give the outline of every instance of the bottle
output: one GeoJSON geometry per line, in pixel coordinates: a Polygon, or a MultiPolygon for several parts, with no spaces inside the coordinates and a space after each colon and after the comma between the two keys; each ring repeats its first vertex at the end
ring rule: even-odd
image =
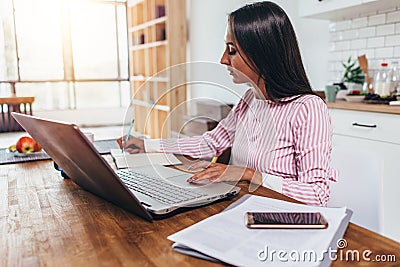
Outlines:
{"type": "Polygon", "coordinates": [[[396,62],[395,60],[393,63],[392,61],[392,66],[390,72],[390,94],[393,96],[400,96],[400,71],[397,60],[396,62]]]}
{"type": "Polygon", "coordinates": [[[374,87],[375,93],[381,96],[389,96],[390,94],[390,81],[388,63],[381,63],[380,69],[378,71],[375,76],[374,83],[374,87]]]}

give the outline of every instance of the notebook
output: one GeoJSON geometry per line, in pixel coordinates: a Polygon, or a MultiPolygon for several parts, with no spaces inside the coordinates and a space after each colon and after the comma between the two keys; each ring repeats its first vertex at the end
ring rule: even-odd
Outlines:
{"type": "Polygon", "coordinates": [[[161,153],[146,153],[130,154],[126,152],[122,152],[121,149],[111,149],[111,154],[115,162],[118,169],[139,167],[148,165],[152,165],[156,164],[166,166],[175,165],[179,165],[183,163],[173,154],[161,153]]]}
{"type": "Polygon", "coordinates": [[[156,218],[161,218],[169,214],[174,214],[183,208],[200,206],[221,199],[233,196],[239,193],[240,188],[226,183],[190,184],[185,181],[192,175],[184,172],[159,165],[151,165],[134,168],[123,169],[115,171],[98,152],[93,145],[80,130],[76,125],[68,123],[55,121],[18,113],[11,113],[17,122],[40,144],[47,153],[63,170],[73,181],[84,189],[133,213],[149,221],[156,218]]]}
{"type": "Polygon", "coordinates": [[[333,254],[337,250],[339,243],[344,234],[352,214],[351,210],[344,208],[330,208],[310,206],[283,201],[260,196],[245,195],[228,207],[225,211],[210,217],[170,236],[167,238],[175,242],[171,247],[178,252],[208,260],[236,266],[264,266],[272,264],[274,266],[330,266],[333,254]],[[328,221],[329,225],[327,229],[247,229],[243,215],[248,211],[296,211],[321,212],[328,221]],[[278,254],[273,254],[279,251],[288,253],[278,254]]]}

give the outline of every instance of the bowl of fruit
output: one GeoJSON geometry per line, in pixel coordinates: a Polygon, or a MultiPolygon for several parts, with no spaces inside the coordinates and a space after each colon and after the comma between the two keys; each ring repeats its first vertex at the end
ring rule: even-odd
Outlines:
{"type": "Polygon", "coordinates": [[[351,92],[344,97],[346,101],[351,102],[363,102],[365,98],[366,92],[361,92],[361,90],[352,90],[351,92]]]}
{"type": "Polygon", "coordinates": [[[14,153],[15,157],[16,156],[22,157],[27,156],[33,153],[41,152],[42,151],[42,147],[32,138],[28,136],[24,136],[20,138],[19,138],[16,144],[11,145],[8,149],[8,152],[14,153]]]}

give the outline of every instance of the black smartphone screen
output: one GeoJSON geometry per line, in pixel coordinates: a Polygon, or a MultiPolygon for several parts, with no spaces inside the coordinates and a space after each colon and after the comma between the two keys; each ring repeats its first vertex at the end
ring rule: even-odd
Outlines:
{"type": "Polygon", "coordinates": [[[274,213],[273,212],[269,213],[252,213],[254,222],[254,224],[271,224],[294,225],[317,225],[322,224],[322,215],[319,213],[300,213],[292,212],[294,213],[287,212],[281,213],[283,212],[278,212],[274,213]]]}

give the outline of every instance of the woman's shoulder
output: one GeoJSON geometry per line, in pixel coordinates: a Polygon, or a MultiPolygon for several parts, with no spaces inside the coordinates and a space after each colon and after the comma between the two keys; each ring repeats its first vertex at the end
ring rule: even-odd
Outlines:
{"type": "Polygon", "coordinates": [[[325,102],[322,98],[317,95],[311,94],[304,94],[306,95],[302,95],[293,100],[292,103],[302,104],[301,105],[301,106],[308,107],[316,107],[320,108],[323,107],[327,107],[325,102]]]}
{"type": "Polygon", "coordinates": [[[254,98],[254,94],[252,90],[253,89],[248,89],[243,95],[238,103],[235,108],[236,110],[246,108],[251,105],[251,104],[255,97],[254,98]]]}
{"type": "Polygon", "coordinates": [[[313,94],[305,94],[300,96],[294,101],[303,102],[301,103],[312,102],[325,103],[325,102],[322,98],[317,95],[313,94]]]}
{"type": "Polygon", "coordinates": [[[293,114],[293,119],[299,122],[303,122],[309,118],[314,117],[325,118],[328,116],[329,112],[327,107],[325,101],[316,95],[309,94],[298,96],[290,102],[285,106],[291,111],[292,116],[293,114]]]}
{"type": "Polygon", "coordinates": [[[247,102],[251,102],[255,97],[253,90],[253,89],[250,88],[243,94],[242,99],[245,100],[247,102]]]}
{"type": "MultiPolygon", "coordinates": [[[[326,122],[330,120],[329,110],[324,100],[317,95],[307,94],[308,95],[303,95],[293,102],[298,103],[294,109],[296,114],[295,119],[299,126],[305,123],[309,120],[322,122],[326,122]]],[[[324,125],[324,123],[319,123],[319,125],[324,125]]]]}

